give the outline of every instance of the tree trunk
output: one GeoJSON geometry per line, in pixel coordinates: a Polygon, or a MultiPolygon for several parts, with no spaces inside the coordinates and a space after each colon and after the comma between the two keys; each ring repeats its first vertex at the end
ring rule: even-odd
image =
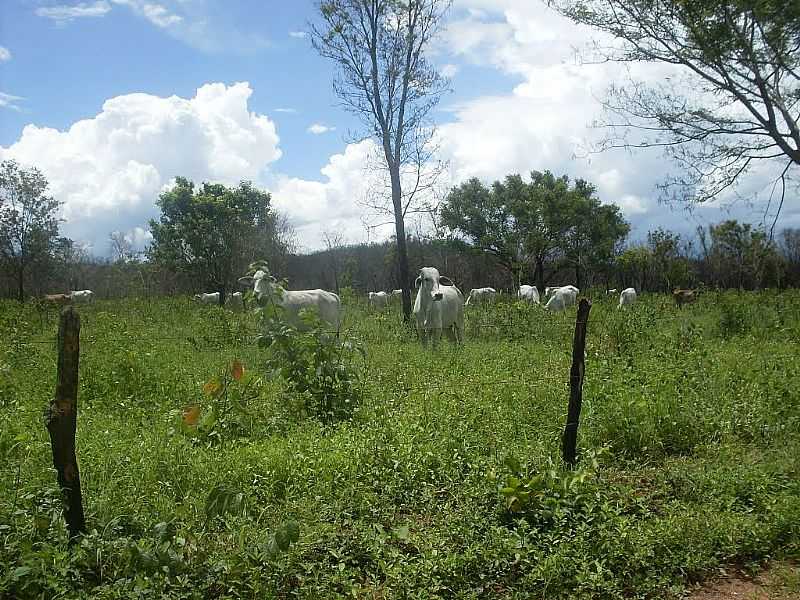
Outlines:
{"type": "Polygon", "coordinates": [[[219,297],[218,301],[220,307],[224,307],[226,298],[227,287],[225,283],[222,283],[218,288],[219,297]]]}
{"type": "Polygon", "coordinates": [[[579,289],[583,289],[581,275],[582,272],[580,266],[580,261],[576,261],[575,266],[575,282],[576,280],[575,286],[579,289]]]}
{"type": "Polygon", "coordinates": [[[398,254],[398,262],[399,276],[402,292],[402,300],[403,318],[404,322],[409,322],[411,315],[411,295],[409,277],[409,265],[403,212],[402,205],[400,175],[398,166],[390,164],[389,167],[392,191],[392,199],[394,211],[398,254]]]}
{"type": "Polygon", "coordinates": [[[24,263],[20,260],[19,268],[17,274],[18,298],[19,303],[24,303],[24,263]]]}
{"type": "Polygon", "coordinates": [[[544,274],[543,259],[541,256],[537,256],[535,260],[536,260],[535,271],[535,281],[540,297],[544,298],[545,288],[544,274]]]}

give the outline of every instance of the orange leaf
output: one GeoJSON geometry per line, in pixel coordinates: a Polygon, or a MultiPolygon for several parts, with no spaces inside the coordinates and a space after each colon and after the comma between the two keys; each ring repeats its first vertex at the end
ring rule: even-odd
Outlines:
{"type": "Polygon", "coordinates": [[[217,378],[214,378],[206,383],[203,387],[203,391],[206,395],[211,396],[215,396],[221,389],[221,384],[217,378]]]}
{"type": "Polygon", "coordinates": [[[201,412],[201,407],[198,405],[192,405],[184,408],[182,415],[183,422],[188,426],[192,426],[193,427],[197,425],[201,412]]]}
{"type": "Polygon", "coordinates": [[[240,361],[237,358],[233,363],[231,369],[232,376],[235,380],[239,381],[242,377],[244,373],[244,368],[240,361]]]}

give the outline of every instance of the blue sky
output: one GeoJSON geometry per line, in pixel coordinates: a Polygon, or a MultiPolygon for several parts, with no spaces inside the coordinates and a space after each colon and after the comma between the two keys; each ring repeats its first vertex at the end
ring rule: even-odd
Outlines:
{"type": "MultiPolygon", "coordinates": [[[[368,233],[363,224],[382,220],[364,208],[375,146],[368,142],[355,143],[350,133],[361,131],[358,121],[339,107],[331,89],[332,65],[316,55],[303,33],[315,12],[311,1],[283,2],[188,0],[7,0],[0,5],[0,156],[40,167],[51,182],[51,192],[64,203],[64,233],[91,246],[96,255],[107,253],[109,232],[119,229],[139,244],[147,242],[147,220],[156,215],[156,195],[177,175],[229,183],[248,178],[271,191],[276,207],[290,217],[302,249],[320,248],[324,232],[336,232],[353,242],[388,236],[392,228],[380,227],[368,233]]],[[[690,216],[657,204],[655,185],[670,169],[656,151],[631,154],[620,152],[575,159],[577,150],[598,135],[588,124],[600,114],[597,99],[620,72],[614,68],[575,65],[572,48],[591,41],[593,33],[564,21],[536,0],[455,0],[445,32],[432,50],[433,61],[452,77],[452,92],[444,97],[436,113],[442,156],[449,166],[442,189],[475,175],[487,181],[512,173],[546,169],[586,178],[598,185],[601,200],[618,203],[634,226],[633,237],[641,239],[651,227],[665,226],[688,232],[698,224],[720,220],[729,214],[716,207],[703,207],[690,216]]],[[[765,204],[738,202],[731,214],[756,223],[765,217],[765,204]]],[[[767,173],[757,173],[744,187],[744,195],[764,190],[767,173]]],[[[641,69],[638,75],[654,82],[665,76],[663,68],[641,69]]],[[[799,225],[797,210],[789,207],[782,222],[799,225]]]]}

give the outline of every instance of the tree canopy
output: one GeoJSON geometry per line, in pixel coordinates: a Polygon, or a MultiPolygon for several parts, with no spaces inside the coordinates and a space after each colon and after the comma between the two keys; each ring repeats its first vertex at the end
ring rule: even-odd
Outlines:
{"type": "Polygon", "coordinates": [[[33,266],[38,266],[43,271],[49,267],[58,246],[59,224],[58,210],[61,204],[46,194],[48,183],[43,174],[36,168],[24,169],[13,160],[0,162],[0,256],[1,266],[9,273],[16,283],[18,301],[24,301],[26,277],[33,266]]]}
{"type": "Polygon", "coordinates": [[[455,237],[479,251],[492,254],[520,282],[529,266],[533,265],[536,284],[542,291],[553,270],[568,265],[573,269],[576,284],[580,288],[583,271],[588,267],[610,262],[630,229],[616,205],[603,205],[597,197],[595,187],[587,181],[579,179],[572,184],[567,176],[557,177],[546,171],[531,173],[531,182],[526,182],[518,175],[509,175],[503,182],[495,181],[490,188],[474,178],[453,189],[445,200],[441,210],[441,222],[455,237]]]}
{"type": "Polygon", "coordinates": [[[737,183],[742,176],[759,163],[775,160],[783,205],[787,176],[800,165],[800,3],[783,0],[551,0],[550,4],[567,17],[614,36],[619,43],[612,46],[596,45],[601,60],[658,62],[681,67],[685,77],[672,77],[653,85],[636,80],[612,85],[605,101],[610,135],[600,147],[662,147],[683,171],[663,181],[667,197],[704,201],[717,197],[737,183]],[[632,139],[628,134],[634,130],[639,134],[632,139]]]}
{"type": "Polygon", "coordinates": [[[254,187],[248,182],[242,182],[237,188],[229,188],[223,185],[203,183],[197,190],[191,181],[179,176],[173,188],[161,194],[158,204],[162,214],[159,221],[150,220],[150,228],[154,239],[148,253],[153,261],[175,271],[186,273],[195,279],[199,290],[207,286],[220,292],[220,303],[224,302],[226,293],[246,270],[248,264],[260,259],[269,260],[271,264],[281,262],[287,251],[287,240],[280,219],[271,208],[269,194],[254,187]]]}

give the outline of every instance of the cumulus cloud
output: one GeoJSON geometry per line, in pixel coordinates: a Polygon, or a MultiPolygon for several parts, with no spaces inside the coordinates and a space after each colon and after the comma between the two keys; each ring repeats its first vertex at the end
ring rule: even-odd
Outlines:
{"type": "MultiPolygon", "coordinates": [[[[580,65],[574,49],[585,47],[592,38],[611,43],[588,28],[576,25],[546,7],[544,3],[527,0],[454,0],[454,18],[444,34],[444,49],[469,64],[495,69],[517,81],[507,92],[478,97],[449,108],[454,119],[440,127],[442,153],[450,162],[454,183],[474,175],[487,179],[501,178],[510,173],[549,169],[555,173],[585,178],[597,185],[600,199],[618,204],[635,229],[644,230],[662,225],[686,231],[696,226],[694,219],[718,220],[727,216],[718,209],[733,197],[706,206],[689,219],[684,211],[659,204],[656,185],[669,175],[673,165],[666,163],[658,150],[631,153],[621,150],[587,155],[586,148],[598,140],[602,132],[591,127],[591,123],[603,115],[598,98],[603,97],[610,83],[624,79],[627,68],[638,79],[656,83],[681,73],[676,67],[660,64],[619,65],[611,63],[580,65]]],[[[753,189],[763,191],[769,179],[753,173],[753,189]]],[[[740,209],[735,215],[746,218],[740,209]]]]}
{"type": "Polygon", "coordinates": [[[79,18],[91,18],[102,17],[111,11],[111,5],[105,0],[99,0],[93,3],[83,2],[73,5],[58,5],[46,7],[39,7],[33,12],[38,16],[50,19],[58,23],[66,23],[79,18]]]}
{"type": "MultiPolygon", "coordinates": [[[[306,251],[322,248],[323,232],[335,231],[348,241],[354,242],[366,239],[366,231],[362,222],[364,210],[362,204],[369,192],[379,184],[380,174],[370,167],[377,147],[373,140],[368,139],[358,143],[348,144],[342,153],[333,155],[321,170],[322,181],[318,181],[282,176],[272,188],[273,205],[286,215],[295,229],[300,247],[306,251]]],[[[390,227],[380,227],[373,233],[376,239],[383,239],[394,230],[390,227]]]]}
{"type": "Polygon", "coordinates": [[[308,33],[304,31],[290,31],[289,34],[290,37],[295,38],[302,39],[307,37],[308,33]]]}
{"type": "Polygon", "coordinates": [[[307,132],[316,135],[320,135],[325,133],[331,131],[335,130],[335,127],[331,127],[323,124],[315,123],[307,128],[307,132]]]}
{"type": "Polygon", "coordinates": [[[0,62],[4,62],[9,61],[12,57],[11,52],[6,48],[2,46],[0,46],[0,62]]]}
{"type": "Polygon", "coordinates": [[[281,113],[286,113],[293,114],[298,112],[297,109],[288,107],[282,107],[274,109],[274,112],[281,113]]]}
{"type": "Polygon", "coordinates": [[[274,123],[268,117],[248,111],[248,102],[252,92],[248,83],[225,84],[213,83],[200,87],[193,98],[161,97],[140,93],[120,96],[107,100],[96,117],[76,122],[65,131],[31,125],[25,127],[19,140],[7,148],[0,147],[0,159],[10,158],[41,169],[50,183],[50,192],[63,203],[64,233],[73,239],[91,241],[97,252],[104,253],[109,233],[114,230],[131,231],[136,227],[145,228],[148,219],[157,215],[155,204],[158,195],[175,176],[182,175],[196,181],[217,181],[232,185],[243,179],[256,179],[269,164],[280,157],[279,140],[274,123]]]}

